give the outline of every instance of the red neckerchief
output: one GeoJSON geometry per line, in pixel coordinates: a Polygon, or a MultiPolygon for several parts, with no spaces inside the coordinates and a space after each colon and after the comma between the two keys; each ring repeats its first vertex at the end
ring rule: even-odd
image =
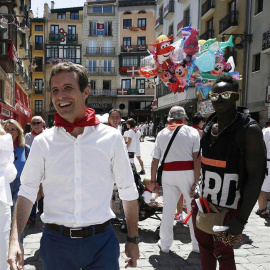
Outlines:
{"type": "Polygon", "coordinates": [[[68,122],[64,119],[57,113],[56,112],[54,116],[55,122],[55,126],[58,127],[63,127],[65,128],[67,132],[72,132],[76,127],[95,126],[99,124],[101,124],[100,123],[99,119],[95,116],[95,112],[93,109],[87,108],[86,111],[87,115],[81,119],[76,119],[74,123],[73,124],[68,122]]]}
{"type": "Polygon", "coordinates": [[[31,132],[32,135],[36,136],[42,133],[43,129],[40,133],[36,133],[33,129],[31,132]]]}
{"type": "Polygon", "coordinates": [[[203,129],[201,128],[197,125],[192,125],[193,128],[201,130],[203,129]]]}
{"type": "Polygon", "coordinates": [[[109,123],[111,122],[108,122],[108,126],[114,127],[109,123]]]}
{"type": "Polygon", "coordinates": [[[142,191],[144,192],[147,191],[151,193],[154,193],[152,191],[146,188],[142,191]]]}
{"type": "Polygon", "coordinates": [[[173,130],[179,126],[181,125],[185,125],[184,124],[182,120],[171,120],[167,126],[168,129],[172,131],[173,130]]]}
{"type": "Polygon", "coordinates": [[[18,136],[14,142],[13,141],[13,146],[14,148],[19,145],[19,143],[18,136]]]}

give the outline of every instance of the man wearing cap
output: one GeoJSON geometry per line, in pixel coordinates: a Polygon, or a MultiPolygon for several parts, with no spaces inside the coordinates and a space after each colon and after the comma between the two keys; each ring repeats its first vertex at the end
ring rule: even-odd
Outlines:
{"type": "MultiPolygon", "coordinates": [[[[198,154],[200,146],[200,138],[197,130],[184,124],[184,120],[186,115],[184,108],[179,106],[175,106],[170,109],[168,117],[168,123],[167,127],[160,131],[156,139],[155,145],[153,153],[153,158],[151,168],[151,180],[156,182],[156,174],[159,163],[163,158],[169,142],[176,128],[181,125],[181,127],[172,144],[169,151],[164,164],[162,177],[163,197],[163,215],[161,224],[159,246],[162,252],[168,253],[173,242],[173,225],[176,205],[182,193],[187,203],[188,212],[191,212],[191,197],[193,195],[196,184],[198,182],[200,173],[200,158],[198,154]]],[[[192,251],[199,252],[197,240],[195,239],[192,221],[189,225],[192,243],[192,251]]]]}
{"type": "Polygon", "coordinates": [[[126,267],[136,267],[139,256],[138,217],[137,199],[138,194],[122,135],[116,130],[100,123],[93,110],[86,107],[87,100],[90,93],[89,76],[85,67],[69,62],[54,65],[49,80],[53,104],[57,112],[55,116],[55,127],[46,130],[34,139],[27,162],[21,176],[21,185],[15,211],[10,242],[8,261],[12,270],[23,269],[23,248],[19,241],[19,237],[27,221],[39,188],[40,182],[43,178],[44,202],[44,211],[41,216],[44,226],[40,249],[40,256],[43,262],[44,270],[76,270],[80,269],[119,270],[119,244],[109,220],[115,217],[109,206],[115,178],[118,188],[120,197],[123,202],[128,232],[125,250],[127,256],[126,267]]]}

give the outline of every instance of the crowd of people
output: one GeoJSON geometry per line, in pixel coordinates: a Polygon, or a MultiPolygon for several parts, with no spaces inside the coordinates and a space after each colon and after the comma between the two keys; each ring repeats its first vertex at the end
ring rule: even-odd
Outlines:
{"type": "Polygon", "coordinates": [[[187,210],[185,220],[189,225],[193,252],[200,253],[202,270],[215,270],[219,261],[220,269],[236,269],[232,242],[241,235],[251,212],[259,197],[259,209],[255,212],[262,217],[269,217],[267,201],[270,190],[270,177],[266,175],[267,165],[270,159],[270,151],[265,151],[270,149],[270,127],[263,131],[244,109],[236,106],[239,97],[237,81],[229,76],[222,76],[215,82],[210,96],[215,112],[206,121],[200,113],[195,114],[190,125],[184,108],[179,106],[172,107],[169,112],[166,125],[160,122],[155,131],[153,122],[138,123],[130,117],[121,126],[121,111],[115,108],[109,112],[108,125],[101,124],[94,111],[86,107],[86,101],[90,93],[88,71],[80,65],[69,63],[61,63],[53,67],[49,80],[53,104],[56,110],[54,127],[46,130],[44,120],[39,116],[33,116],[31,123],[31,131],[25,134],[19,123],[14,120],[6,120],[0,130],[0,269],[23,269],[23,232],[26,224],[34,225],[38,209],[44,225],[40,249],[40,255],[45,270],[63,269],[119,269],[119,244],[110,220],[116,217],[111,209],[111,199],[115,184],[122,202],[127,226],[126,267],[136,267],[140,256],[138,228],[138,190],[134,180],[135,165],[134,161],[135,155],[141,167],[139,175],[146,175],[140,147],[146,136],[156,136],[152,157],[150,178],[144,178],[143,198],[149,207],[163,206],[160,233],[160,238],[158,242],[161,252],[169,253],[174,238],[173,231],[174,220],[184,221],[183,201],[187,210]],[[224,226],[224,234],[216,234],[210,230],[201,229],[209,212],[217,214],[225,213],[219,225],[224,226]],[[156,202],[153,193],[157,194],[162,182],[163,202],[156,202]],[[157,171],[162,181],[157,183],[157,171]]]}

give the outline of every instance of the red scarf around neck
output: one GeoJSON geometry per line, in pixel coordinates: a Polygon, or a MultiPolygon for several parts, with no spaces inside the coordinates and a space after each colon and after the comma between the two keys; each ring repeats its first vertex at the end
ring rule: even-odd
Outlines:
{"type": "Polygon", "coordinates": [[[14,148],[19,145],[19,143],[18,136],[15,141],[13,143],[14,148]]]}
{"type": "Polygon", "coordinates": [[[170,130],[173,130],[179,126],[181,125],[185,125],[184,124],[182,120],[174,120],[170,121],[168,125],[167,124],[167,128],[170,130]]]}
{"type": "Polygon", "coordinates": [[[64,119],[57,113],[56,112],[54,116],[55,122],[55,126],[58,127],[63,127],[65,128],[67,132],[72,132],[76,127],[95,126],[99,124],[101,124],[100,123],[99,119],[95,116],[95,111],[92,109],[88,108],[87,107],[86,112],[87,115],[81,119],[76,119],[74,123],[70,123],[68,122],[64,119]]]}
{"type": "Polygon", "coordinates": [[[42,133],[42,130],[40,133],[36,133],[33,129],[31,132],[32,135],[36,136],[42,133]]]}
{"type": "Polygon", "coordinates": [[[203,129],[201,128],[197,125],[192,125],[193,128],[201,130],[203,129]]]}

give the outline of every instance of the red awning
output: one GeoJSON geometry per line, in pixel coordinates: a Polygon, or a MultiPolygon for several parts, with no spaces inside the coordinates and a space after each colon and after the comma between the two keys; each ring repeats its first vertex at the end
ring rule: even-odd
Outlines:
{"type": "Polygon", "coordinates": [[[5,120],[11,119],[15,119],[16,121],[17,117],[17,114],[14,109],[14,108],[7,104],[5,104],[1,102],[0,103],[0,119],[5,120]]]}

